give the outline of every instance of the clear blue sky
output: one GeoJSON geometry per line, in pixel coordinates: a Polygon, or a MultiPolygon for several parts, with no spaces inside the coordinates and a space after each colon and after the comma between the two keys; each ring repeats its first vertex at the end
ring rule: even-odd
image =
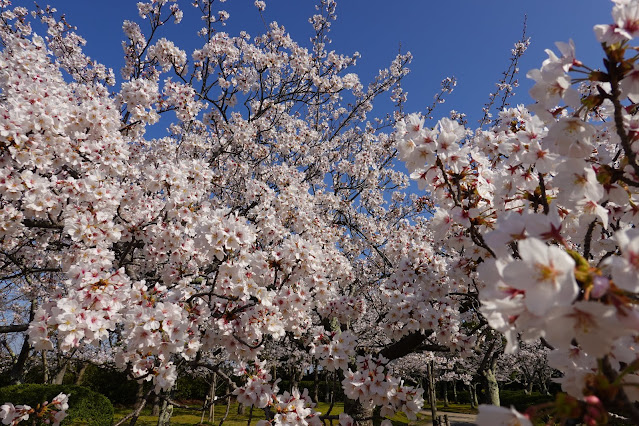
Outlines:
{"type": "MultiPolygon", "coordinates": [[[[404,86],[408,93],[407,112],[418,111],[430,105],[442,79],[450,74],[458,78],[458,87],[445,105],[440,106],[439,115],[446,115],[450,109],[466,112],[472,120],[477,120],[482,106],[508,63],[511,48],[521,35],[524,14],[528,17],[527,33],[532,39],[532,45],[521,62],[520,88],[514,102],[530,103],[525,73],[531,68],[538,68],[545,57],[545,49],[554,47],[554,42],[575,39],[579,59],[594,67],[601,67],[601,51],[592,31],[593,24],[610,22],[611,1],[605,0],[396,0],[341,0],[338,4],[338,19],[333,28],[331,49],[347,54],[359,51],[362,55],[357,68],[363,82],[369,82],[379,68],[386,67],[397,52],[401,42],[403,51],[411,51],[414,56],[410,74],[404,86]]],[[[136,0],[89,1],[85,0],[50,0],[49,4],[58,8],[88,41],[86,51],[92,58],[114,68],[118,77],[121,64],[122,21],[137,19],[136,0]]],[[[269,0],[264,15],[267,22],[275,20],[286,28],[299,43],[305,44],[312,30],[306,19],[314,13],[314,0],[269,0]]],[[[231,0],[218,4],[232,14],[226,31],[234,35],[243,29],[254,35],[264,31],[264,25],[251,0],[231,0]]],[[[186,50],[197,46],[195,33],[201,24],[194,16],[195,10],[188,1],[180,0],[185,16],[179,32],[172,32],[169,37],[186,50]]],[[[388,112],[383,105],[374,112],[381,116],[388,112]]],[[[30,5],[31,1],[17,0],[13,5],[30,5]]]]}

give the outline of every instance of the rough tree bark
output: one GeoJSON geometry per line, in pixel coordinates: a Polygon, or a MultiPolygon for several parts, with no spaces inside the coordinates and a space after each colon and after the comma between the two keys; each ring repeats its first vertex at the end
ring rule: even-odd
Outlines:
{"type": "Polygon", "coordinates": [[[485,399],[484,403],[500,406],[499,386],[496,377],[495,372],[493,368],[486,368],[482,373],[482,379],[483,379],[486,391],[485,399]]]}
{"type": "Polygon", "coordinates": [[[373,418],[374,412],[373,407],[364,407],[359,400],[355,401],[347,398],[345,398],[344,405],[344,412],[350,415],[356,422],[357,426],[373,426],[373,418]]]}
{"type": "Polygon", "coordinates": [[[501,346],[501,336],[492,336],[492,340],[478,369],[478,374],[481,378],[481,382],[485,390],[485,394],[483,398],[483,403],[500,406],[499,387],[496,376],[497,361],[503,350],[502,348],[495,350],[495,348],[499,342],[500,348],[501,346]]]}
{"type": "Polygon", "coordinates": [[[162,406],[158,420],[157,426],[170,426],[170,421],[173,411],[173,405],[165,399],[162,404],[162,406]]]}

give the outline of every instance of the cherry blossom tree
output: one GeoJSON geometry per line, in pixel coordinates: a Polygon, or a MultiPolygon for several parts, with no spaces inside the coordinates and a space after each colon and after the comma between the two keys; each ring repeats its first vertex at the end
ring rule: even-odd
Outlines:
{"type": "MultiPolygon", "coordinates": [[[[473,337],[465,334],[460,324],[477,314],[456,308],[469,288],[461,274],[450,274],[459,259],[433,249],[427,223],[417,217],[432,206],[426,198],[404,194],[409,178],[396,167],[395,140],[388,134],[398,117],[368,118],[375,98],[386,92],[401,106],[405,97],[400,85],[411,55],[402,53],[366,87],[352,71],[358,55],[345,56],[326,49],[336,6],[333,0],[322,0],[310,21],[314,35],[309,48],[298,44],[277,23],[255,38],[244,32],[234,37],[222,30],[229,15],[210,0],[193,2],[206,25],[198,31],[199,47],[188,53],[161,35],[163,27],[181,21],[184,13],[175,1],[138,2],[139,16],[148,29],[130,20],[123,24],[125,63],[118,88],[114,72],[83,54],[84,41],[52,7],[30,11],[1,2],[0,131],[0,235],[3,284],[31,308],[31,315],[1,331],[29,331],[24,350],[70,352],[79,347],[112,343],[114,362],[134,379],[152,381],[156,394],[173,387],[179,367],[205,368],[225,378],[240,402],[266,409],[268,423],[317,423],[320,417],[307,394],[296,389],[281,393],[267,363],[265,348],[270,345],[294,345],[322,369],[336,372],[351,403],[342,421],[371,422],[375,405],[384,417],[401,410],[411,417],[422,407],[422,391],[395,375],[390,362],[417,350],[444,347],[464,352],[473,346],[473,337]],[[235,367],[240,387],[211,359],[222,353],[235,367]],[[151,136],[154,124],[169,128],[164,137],[151,136]]],[[[446,79],[441,93],[451,90],[446,79]]]]}
{"type": "Polygon", "coordinates": [[[538,342],[532,345],[521,342],[518,351],[514,354],[503,354],[504,361],[509,366],[504,370],[514,372],[515,376],[514,379],[518,381],[523,385],[526,393],[531,393],[536,385],[540,393],[545,394],[549,394],[548,384],[551,380],[554,371],[548,364],[548,357],[549,349],[538,342]]]}
{"type": "MultiPolygon", "coordinates": [[[[621,410],[636,423],[639,419],[636,407],[637,360],[632,343],[637,335],[636,211],[638,179],[636,109],[636,32],[639,6],[636,1],[613,1],[613,24],[595,26],[595,34],[603,49],[603,68],[597,69],[579,61],[573,42],[557,43],[559,55],[550,50],[541,67],[526,74],[536,82],[530,92],[536,104],[503,109],[488,130],[482,127],[472,130],[454,120],[443,118],[430,128],[420,114],[410,114],[396,126],[401,158],[437,207],[430,225],[447,251],[462,256],[468,264],[466,279],[478,288],[482,312],[490,325],[507,337],[506,352],[516,352],[519,339],[530,343],[542,339],[552,350],[548,356],[549,365],[563,371],[562,387],[571,397],[559,396],[556,419],[580,416],[589,424],[605,421],[607,410],[621,410]]],[[[480,416],[484,424],[496,424],[487,417],[498,409],[485,409],[480,416]]],[[[520,415],[503,412],[504,423],[513,420],[520,415]]]]}

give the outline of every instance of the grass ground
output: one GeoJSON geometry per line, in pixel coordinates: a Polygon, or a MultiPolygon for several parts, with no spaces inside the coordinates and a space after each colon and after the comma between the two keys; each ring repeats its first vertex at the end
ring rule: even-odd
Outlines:
{"type": "MultiPolygon", "coordinates": [[[[191,426],[200,424],[202,412],[179,408],[175,408],[171,420],[171,424],[178,426],[191,426]]],[[[224,426],[248,426],[249,410],[245,409],[245,414],[241,415],[237,414],[237,403],[233,403],[230,408],[228,416],[224,422],[224,426]]],[[[403,413],[398,413],[392,420],[394,426],[423,425],[427,423],[430,417],[419,414],[417,421],[409,421],[403,413]]],[[[155,426],[157,423],[157,416],[151,416],[151,407],[147,407],[143,411],[136,424],[142,426],[155,426]]],[[[208,422],[208,409],[205,415],[203,425],[218,425],[224,416],[226,409],[226,404],[216,404],[214,422],[208,422]]],[[[131,407],[115,407],[115,422],[133,411],[131,407]]],[[[254,409],[251,424],[255,424],[260,420],[264,419],[263,410],[254,409]]],[[[337,415],[343,412],[343,403],[336,403],[331,411],[331,414],[337,415]]],[[[315,410],[326,413],[330,405],[326,403],[319,403],[315,410]]]]}

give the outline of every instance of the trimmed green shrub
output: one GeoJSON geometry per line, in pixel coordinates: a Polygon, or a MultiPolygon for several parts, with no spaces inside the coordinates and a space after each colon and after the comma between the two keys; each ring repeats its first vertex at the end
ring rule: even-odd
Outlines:
{"type": "Polygon", "coordinates": [[[46,401],[50,401],[61,392],[69,395],[69,404],[68,415],[62,423],[63,425],[78,424],[85,424],[91,426],[110,426],[113,421],[114,410],[110,401],[103,395],[81,386],[68,385],[23,384],[25,385],[16,385],[0,388],[0,404],[10,402],[16,405],[26,404],[33,407],[46,401]]]}
{"type": "Polygon", "coordinates": [[[126,373],[112,368],[92,365],[88,365],[81,385],[94,391],[104,395],[115,405],[131,405],[137,403],[138,383],[128,378],[126,373]]]}
{"type": "Polygon", "coordinates": [[[517,410],[522,412],[531,406],[553,401],[555,397],[551,395],[544,395],[537,392],[533,392],[527,396],[523,390],[513,391],[504,390],[500,392],[500,404],[505,407],[514,406],[517,410]]]}

